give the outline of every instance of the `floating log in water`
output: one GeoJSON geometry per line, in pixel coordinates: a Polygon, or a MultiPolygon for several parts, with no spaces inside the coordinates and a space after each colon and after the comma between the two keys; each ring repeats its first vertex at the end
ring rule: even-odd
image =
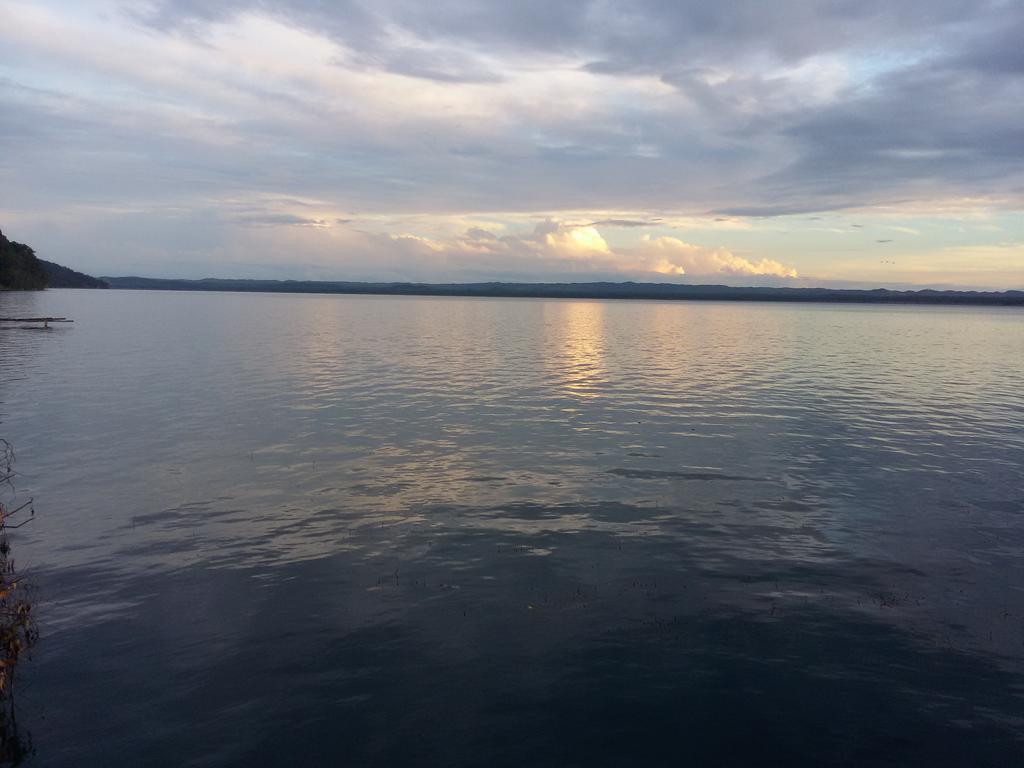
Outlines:
{"type": "Polygon", "coordinates": [[[8,318],[0,317],[0,322],[17,322],[42,323],[44,328],[49,326],[49,323],[70,323],[75,321],[62,317],[39,317],[17,318],[8,318]]]}

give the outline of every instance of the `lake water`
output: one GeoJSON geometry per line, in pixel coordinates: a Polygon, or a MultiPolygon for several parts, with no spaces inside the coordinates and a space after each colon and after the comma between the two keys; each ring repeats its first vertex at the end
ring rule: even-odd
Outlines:
{"type": "Polygon", "coordinates": [[[33,585],[40,642],[18,671],[17,716],[40,765],[570,765],[1004,766],[1024,764],[1024,313],[1007,309],[77,291],[0,295],[0,314],[67,315],[76,323],[43,331],[0,329],[0,431],[17,449],[17,498],[35,497],[36,520],[11,535],[16,564],[33,585]]]}

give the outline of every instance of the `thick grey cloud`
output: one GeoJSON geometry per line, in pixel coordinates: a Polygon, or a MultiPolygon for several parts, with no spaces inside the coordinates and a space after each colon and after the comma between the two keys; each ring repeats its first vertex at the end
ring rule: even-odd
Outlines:
{"type": "Polygon", "coordinates": [[[769,215],[920,198],[925,188],[951,195],[1020,194],[1024,6],[1000,0],[853,0],[708,3],[696,0],[564,1],[445,0],[428,4],[409,0],[268,2],[164,0],[133,9],[136,16],[157,29],[201,32],[204,25],[257,10],[330,36],[355,52],[358,66],[432,80],[474,83],[499,82],[503,77],[494,57],[536,61],[576,60],[583,69],[609,77],[653,76],[674,87],[689,103],[688,108],[652,113],[641,104],[616,103],[607,113],[549,136],[536,130],[530,147],[521,146],[530,124],[511,125],[511,134],[479,145],[434,137],[433,146],[401,160],[409,185],[428,184],[455,209],[476,202],[490,208],[614,206],[701,209],[769,215]],[[853,75],[826,100],[808,97],[821,58],[842,59],[853,75]],[[807,66],[804,79],[786,80],[779,68],[807,66]],[[648,147],[655,163],[636,151],[639,144],[648,147]]]}
{"type": "Polygon", "coordinates": [[[1024,71],[1015,75],[1005,68],[989,69],[987,65],[994,61],[1005,63],[1019,56],[1019,39],[1011,51],[1003,34],[978,40],[976,49],[929,61],[881,77],[869,88],[850,94],[848,98],[810,113],[792,115],[782,130],[800,148],[799,158],[787,168],[764,179],[764,189],[811,209],[814,198],[836,206],[855,204],[860,201],[891,202],[943,192],[949,195],[980,196],[992,192],[1017,195],[1024,187],[1024,71]]]}
{"type": "Polygon", "coordinates": [[[160,0],[135,8],[139,18],[158,27],[185,27],[228,18],[242,11],[256,9],[329,33],[347,45],[366,50],[376,49],[387,36],[387,28],[403,28],[421,38],[480,49],[560,54],[583,53],[592,59],[591,67],[603,71],[617,71],[642,66],[658,68],[697,58],[716,59],[761,52],[792,60],[851,46],[926,37],[952,25],[978,23],[993,15],[1014,13],[1012,3],[995,0],[832,0],[824,1],[784,0],[766,4],[760,0],[735,0],[725,3],[708,3],[701,0],[634,0],[628,3],[605,0],[521,0],[512,4],[501,0],[438,0],[429,4],[413,0],[343,0],[326,4],[320,0],[251,1],[160,0]]]}
{"type": "MultiPolygon", "coordinates": [[[[716,4],[695,0],[523,0],[338,0],[102,0],[69,9],[53,1],[0,0],[0,12],[11,22],[0,27],[0,210],[24,215],[87,210],[161,219],[180,214],[211,228],[204,242],[229,240],[226,228],[291,230],[304,236],[366,216],[575,213],[576,225],[618,229],[655,227],[674,216],[770,217],[883,206],[937,206],[956,199],[1019,212],[1024,204],[1024,6],[1017,0],[735,0],[716,4]]],[[[383,239],[375,245],[412,248],[416,243],[383,239]]]]}
{"type": "Polygon", "coordinates": [[[609,219],[603,219],[591,222],[585,226],[608,226],[624,228],[642,228],[651,227],[660,223],[661,219],[623,219],[611,218],[609,219]]]}

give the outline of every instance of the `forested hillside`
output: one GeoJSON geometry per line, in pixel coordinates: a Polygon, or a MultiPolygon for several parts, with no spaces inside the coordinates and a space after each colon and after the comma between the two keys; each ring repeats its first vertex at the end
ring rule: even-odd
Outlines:
{"type": "Polygon", "coordinates": [[[41,290],[47,286],[47,275],[43,265],[29,246],[9,240],[0,231],[0,289],[29,290],[41,290]]]}

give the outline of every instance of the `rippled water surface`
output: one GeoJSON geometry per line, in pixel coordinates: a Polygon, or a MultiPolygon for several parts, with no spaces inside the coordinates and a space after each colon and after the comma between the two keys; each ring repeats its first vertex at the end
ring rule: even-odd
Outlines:
{"type": "Polygon", "coordinates": [[[76,323],[43,331],[0,329],[0,433],[17,447],[18,498],[35,497],[36,520],[12,536],[16,562],[33,583],[41,640],[18,674],[18,725],[31,736],[38,765],[1021,765],[1024,757],[1024,317],[1020,310],[724,303],[672,303],[128,292],[49,291],[41,294],[0,294],[0,314],[67,314],[76,323]]]}

